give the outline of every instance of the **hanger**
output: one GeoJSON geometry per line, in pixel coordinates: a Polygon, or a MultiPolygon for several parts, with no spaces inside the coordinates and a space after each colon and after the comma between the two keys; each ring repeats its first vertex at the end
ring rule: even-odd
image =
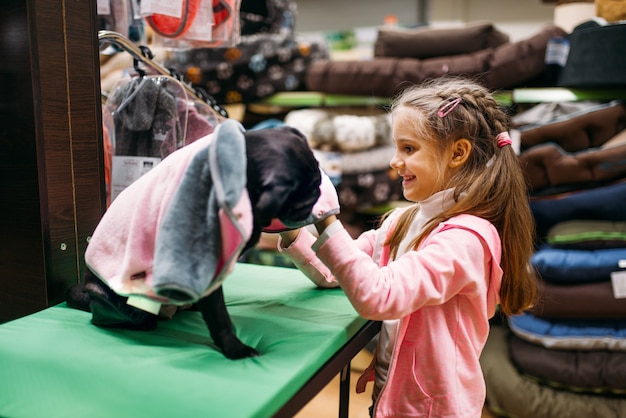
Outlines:
{"type": "Polygon", "coordinates": [[[182,76],[179,72],[168,69],[152,59],[155,57],[147,46],[136,46],[135,44],[118,32],[106,30],[101,30],[98,34],[100,49],[111,44],[116,46],[128,53],[133,57],[134,66],[139,74],[146,73],[138,67],[140,62],[152,68],[159,74],[176,78],[183,86],[185,90],[199,101],[207,103],[216,114],[218,120],[222,120],[228,118],[228,114],[226,110],[217,103],[214,98],[209,95],[199,88],[195,88],[182,80],[182,76]]]}

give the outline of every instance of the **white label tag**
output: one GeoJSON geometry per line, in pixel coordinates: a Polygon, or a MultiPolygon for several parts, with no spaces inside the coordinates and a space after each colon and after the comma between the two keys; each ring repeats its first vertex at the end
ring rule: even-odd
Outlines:
{"type": "Polygon", "coordinates": [[[626,268],[626,260],[622,259],[623,260],[618,260],[618,267],[621,268],[626,268]]]}
{"type": "Polygon", "coordinates": [[[200,5],[194,20],[188,30],[184,35],[185,39],[208,42],[212,41],[213,27],[214,18],[212,5],[207,1],[203,1],[201,0],[200,5]]]}
{"type": "Polygon", "coordinates": [[[564,67],[566,64],[570,49],[570,45],[569,41],[565,38],[553,38],[548,40],[545,56],[545,63],[549,65],[550,64],[555,64],[564,67]]]}
{"type": "Polygon", "coordinates": [[[111,190],[111,202],[127,187],[136,180],[156,166],[161,160],[160,158],[152,157],[118,156],[113,156],[112,161],[111,190]]]}
{"type": "Polygon", "coordinates": [[[616,272],[611,272],[611,281],[613,288],[614,297],[617,299],[621,299],[626,298],[626,271],[620,271],[616,272]]]}
{"type": "Polygon", "coordinates": [[[127,300],[127,304],[142,310],[153,314],[158,315],[161,307],[161,303],[144,298],[137,296],[130,296],[127,300]]]}
{"type": "Polygon", "coordinates": [[[110,0],[97,0],[97,14],[100,15],[109,15],[111,14],[110,9],[110,0]]]}
{"type": "Polygon", "coordinates": [[[142,0],[140,5],[141,15],[145,16],[155,14],[160,14],[170,16],[177,18],[182,18],[183,0],[142,0]]]}

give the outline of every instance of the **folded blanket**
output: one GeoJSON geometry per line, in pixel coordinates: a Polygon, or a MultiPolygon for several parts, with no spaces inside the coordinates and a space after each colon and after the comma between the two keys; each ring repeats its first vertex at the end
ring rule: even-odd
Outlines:
{"type": "Polygon", "coordinates": [[[617,248],[626,248],[626,221],[590,220],[570,220],[558,223],[548,230],[546,242],[554,248],[565,249],[590,250],[617,248]]]}
{"type": "Polygon", "coordinates": [[[574,153],[569,153],[553,142],[533,147],[522,153],[519,158],[523,165],[525,176],[532,191],[536,192],[547,187],[563,187],[568,186],[573,189],[587,188],[610,181],[626,177],[626,143],[609,146],[588,149],[574,153]]]}
{"type": "Polygon", "coordinates": [[[537,317],[549,319],[576,319],[580,318],[593,319],[617,319],[626,318],[626,298],[615,298],[612,283],[607,281],[565,285],[539,281],[540,294],[541,296],[530,312],[537,317]]]}
{"type": "Polygon", "coordinates": [[[558,118],[567,117],[575,113],[581,114],[589,110],[602,104],[600,101],[582,100],[573,102],[552,102],[540,103],[533,106],[516,114],[511,116],[511,127],[517,129],[522,128],[526,125],[532,125],[539,126],[543,124],[550,123],[558,118]]]}
{"type": "Polygon", "coordinates": [[[626,351],[626,319],[609,320],[551,319],[539,318],[529,313],[508,317],[508,323],[512,332],[523,340],[551,349],[597,350],[626,351]]]}
{"type": "Polygon", "coordinates": [[[567,152],[576,152],[601,146],[626,128],[626,105],[617,100],[586,108],[580,111],[556,118],[544,123],[529,124],[518,128],[521,133],[521,147],[522,151],[534,146],[551,142],[557,144],[567,152]]]}
{"type": "Polygon", "coordinates": [[[548,282],[563,284],[571,284],[606,281],[610,280],[612,272],[620,271],[620,260],[626,260],[626,248],[616,248],[592,250],[557,249],[545,244],[536,251],[531,257],[531,264],[536,268],[542,279],[548,282]]]}
{"type": "Polygon", "coordinates": [[[509,42],[509,36],[497,29],[492,23],[478,21],[459,28],[436,28],[429,26],[418,27],[414,29],[394,28],[382,28],[378,30],[378,34],[374,46],[374,57],[398,57],[423,59],[441,56],[447,56],[465,54],[489,48],[494,48],[509,42]]]}
{"type": "Polygon", "coordinates": [[[619,182],[588,189],[553,195],[530,198],[530,205],[536,224],[537,233],[540,238],[545,238],[550,228],[563,221],[580,220],[626,221],[626,181],[620,180],[619,182]]]}
{"type": "Polygon", "coordinates": [[[542,346],[525,341],[512,333],[509,337],[509,348],[512,361],[522,373],[532,376],[546,383],[582,392],[613,394],[626,394],[626,352],[614,352],[603,350],[588,351],[548,349],[542,346]]]}

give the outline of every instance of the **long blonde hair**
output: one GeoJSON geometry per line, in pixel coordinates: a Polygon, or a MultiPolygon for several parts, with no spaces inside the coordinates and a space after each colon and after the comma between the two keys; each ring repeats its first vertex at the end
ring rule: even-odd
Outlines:
{"type": "MultiPolygon", "coordinates": [[[[455,204],[431,220],[420,235],[412,242],[413,249],[441,222],[460,214],[470,214],[489,220],[498,231],[502,245],[501,266],[504,272],[500,292],[500,310],[504,315],[518,314],[531,307],[537,296],[536,276],[531,273],[529,260],[534,249],[534,221],[528,203],[528,190],[519,160],[511,146],[498,147],[495,136],[508,129],[509,118],[486,88],[470,80],[456,77],[431,80],[419,86],[412,86],[404,90],[394,101],[391,108],[392,113],[400,107],[415,111],[415,128],[419,137],[431,140],[440,154],[456,140],[464,137],[473,144],[469,157],[457,173],[453,174],[444,188],[454,188],[455,204]],[[460,98],[459,104],[443,117],[437,115],[438,110],[452,101],[460,98]]],[[[403,213],[388,241],[392,256],[396,254],[399,246],[419,208],[418,204],[403,213]]]]}

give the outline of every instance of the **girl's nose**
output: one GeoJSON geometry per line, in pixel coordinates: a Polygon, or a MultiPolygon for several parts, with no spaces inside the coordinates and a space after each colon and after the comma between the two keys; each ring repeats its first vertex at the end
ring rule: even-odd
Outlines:
{"type": "Polygon", "coordinates": [[[401,159],[397,158],[397,155],[394,155],[390,161],[390,167],[394,169],[396,169],[400,168],[403,163],[401,159]]]}

